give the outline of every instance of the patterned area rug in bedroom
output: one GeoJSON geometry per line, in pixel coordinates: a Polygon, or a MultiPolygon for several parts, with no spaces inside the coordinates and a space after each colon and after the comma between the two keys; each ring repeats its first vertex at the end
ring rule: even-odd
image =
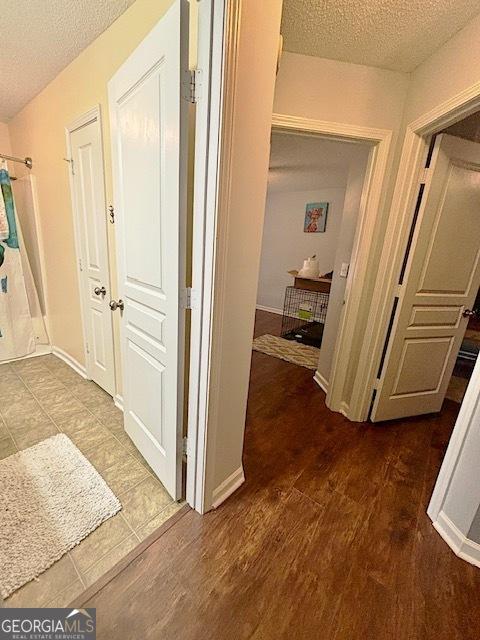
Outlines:
{"type": "Polygon", "coordinates": [[[253,349],[263,353],[309,369],[316,370],[319,358],[320,349],[310,346],[301,344],[295,341],[286,339],[268,334],[256,338],[253,342],[253,349]]]}

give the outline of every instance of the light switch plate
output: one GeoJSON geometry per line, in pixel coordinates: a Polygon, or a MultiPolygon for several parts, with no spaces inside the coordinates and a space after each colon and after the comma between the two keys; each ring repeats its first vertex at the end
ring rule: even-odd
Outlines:
{"type": "Polygon", "coordinates": [[[349,263],[342,263],[341,269],[340,272],[340,276],[346,278],[348,275],[349,267],[349,263]]]}

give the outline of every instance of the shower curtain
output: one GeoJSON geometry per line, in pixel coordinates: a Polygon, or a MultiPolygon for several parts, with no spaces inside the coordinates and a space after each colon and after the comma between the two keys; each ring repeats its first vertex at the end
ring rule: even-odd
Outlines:
{"type": "Polygon", "coordinates": [[[0,361],[21,357],[29,354],[35,351],[35,337],[24,278],[17,227],[16,215],[10,180],[8,172],[5,168],[0,168],[0,185],[1,189],[0,198],[0,361]]]}

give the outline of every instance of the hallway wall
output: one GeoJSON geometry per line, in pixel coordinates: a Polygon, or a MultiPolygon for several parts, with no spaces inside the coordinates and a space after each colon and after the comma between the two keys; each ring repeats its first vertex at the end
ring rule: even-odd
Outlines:
{"type": "MultiPolygon", "coordinates": [[[[12,155],[10,136],[8,124],[0,122],[0,153],[8,155],[12,155]]],[[[14,163],[8,163],[9,171],[14,176],[14,163]]]]}
{"type": "Polygon", "coordinates": [[[268,307],[282,312],[286,287],[293,284],[293,277],[288,274],[289,270],[302,268],[304,259],[315,254],[319,261],[320,273],[324,274],[333,270],[338,238],[342,221],[342,215],[345,192],[345,183],[335,187],[304,191],[274,191],[267,194],[263,232],[261,261],[257,297],[257,304],[263,307],[268,307]],[[306,202],[329,202],[326,233],[305,233],[303,228],[306,202]]]}
{"type": "MultiPolygon", "coordinates": [[[[276,85],[274,108],[276,113],[387,130],[391,131],[392,137],[381,204],[382,209],[389,209],[403,142],[403,124],[404,110],[410,79],[409,74],[349,63],[285,52],[282,57],[276,85]]],[[[344,393],[345,398],[349,399],[356,373],[356,368],[368,319],[368,303],[357,324],[352,345],[351,363],[344,393]]],[[[362,294],[364,301],[371,300],[375,284],[376,270],[382,247],[387,217],[375,230],[375,238],[368,258],[370,278],[362,294]]]]}

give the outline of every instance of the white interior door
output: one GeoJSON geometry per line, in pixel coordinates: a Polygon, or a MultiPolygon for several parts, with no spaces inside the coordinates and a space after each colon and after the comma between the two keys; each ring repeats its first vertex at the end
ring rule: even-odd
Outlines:
{"type": "Polygon", "coordinates": [[[101,127],[98,111],[88,122],[70,132],[69,140],[71,157],[73,161],[71,166],[72,184],[80,259],[80,282],[85,339],[86,343],[87,375],[106,391],[113,396],[115,392],[115,375],[112,319],[109,307],[110,295],[110,277],[109,270],[104,178],[101,127]]]}
{"type": "Polygon", "coordinates": [[[397,311],[372,412],[372,419],[377,421],[440,411],[468,321],[463,312],[472,308],[480,283],[480,144],[441,134],[437,139],[425,183],[424,191],[403,284],[399,286],[397,311]]]}
{"type": "Polygon", "coordinates": [[[111,79],[109,89],[114,171],[114,185],[120,294],[124,303],[122,323],[122,354],[124,377],[124,418],[126,431],[173,498],[181,496],[181,440],[183,409],[184,342],[184,310],[180,302],[185,286],[186,170],[187,103],[182,97],[182,81],[188,68],[188,2],[177,0],[156,26],[111,79]]]}

